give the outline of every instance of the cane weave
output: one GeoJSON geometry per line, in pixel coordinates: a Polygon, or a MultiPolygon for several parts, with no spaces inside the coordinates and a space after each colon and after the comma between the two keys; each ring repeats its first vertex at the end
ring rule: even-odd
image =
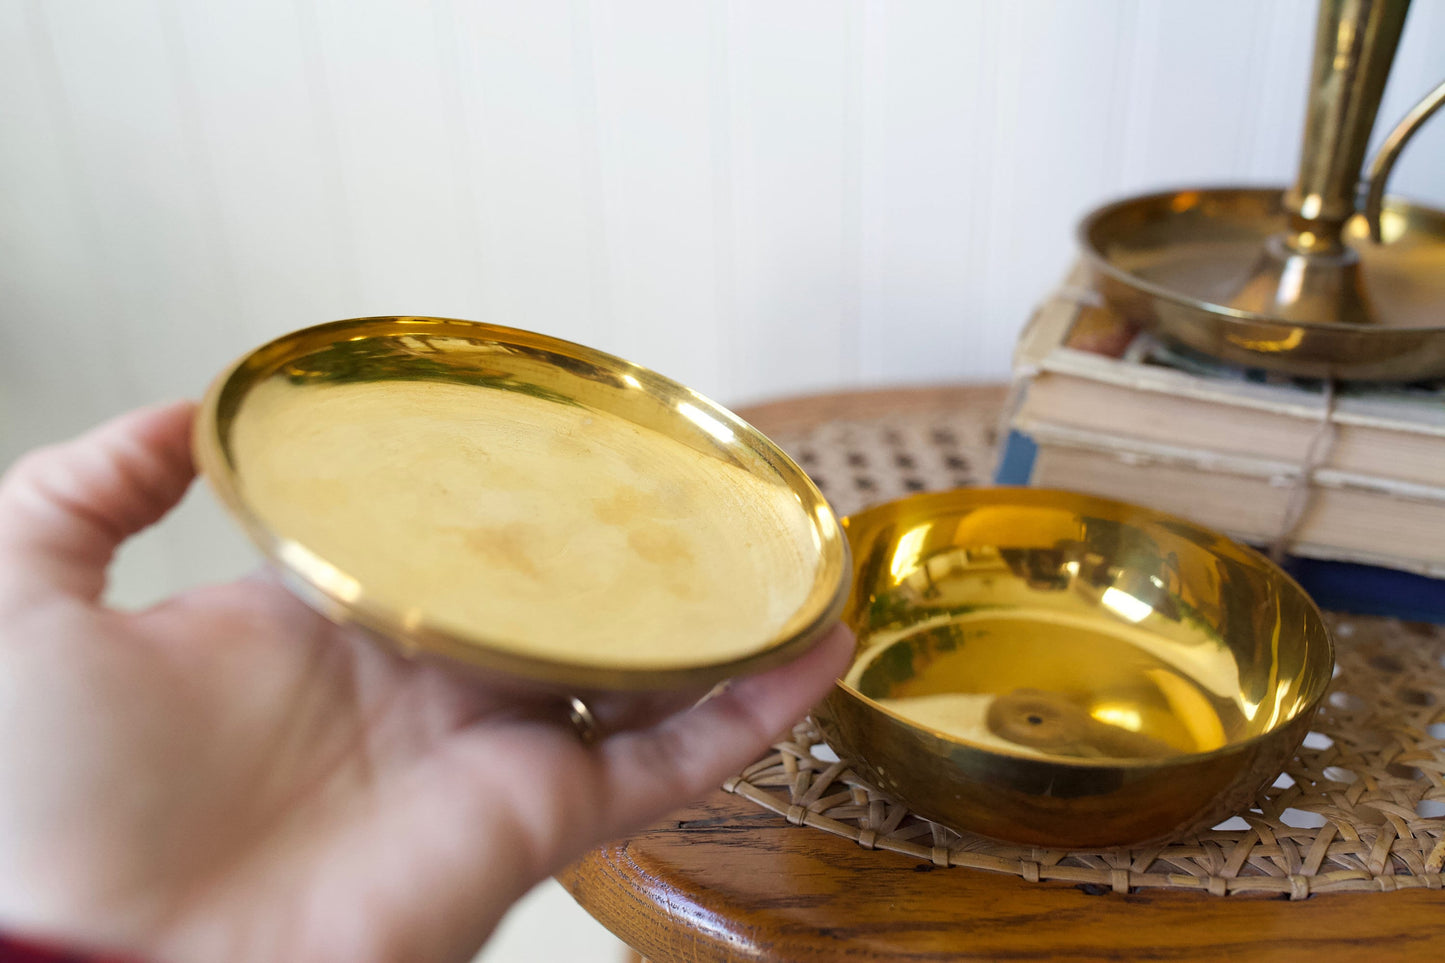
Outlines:
{"type": "MultiPolygon", "coordinates": [[[[1445,849],[1445,627],[1334,614],[1327,616],[1339,650],[1335,681],[1303,746],[1277,781],[1258,795],[1251,809],[1207,831],[1169,844],[1130,851],[1057,851],[1011,845],[956,831],[921,817],[866,783],[825,745],[811,723],[801,724],[768,755],[725,784],[726,789],[799,825],[853,839],[866,849],[887,851],[936,864],[1009,873],[1030,881],[1057,880],[1119,892],[1141,887],[1188,889],[1216,894],[1271,893],[1299,900],[1316,893],[1441,888],[1445,849]]],[[[772,435],[814,477],[841,515],[913,492],[983,483],[990,468],[996,408],[965,412],[927,412],[834,420],[810,429],[772,435]]]]}

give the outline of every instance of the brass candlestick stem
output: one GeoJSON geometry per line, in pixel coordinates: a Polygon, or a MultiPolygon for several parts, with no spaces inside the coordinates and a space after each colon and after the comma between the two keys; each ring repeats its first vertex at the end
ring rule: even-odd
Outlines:
{"type": "Polygon", "coordinates": [[[1297,181],[1285,194],[1284,205],[1292,217],[1290,243],[1303,252],[1336,253],[1345,249],[1341,236],[1342,227],[1355,213],[1357,184],[1366,149],[1405,20],[1409,0],[1328,0],[1321,4],[1311,72],[1310,95],[1297,181]]]}
{"type": "Polygon", "coordinates": [[[1268,239],[1253,275],[1229,302],[1236,309],[1298,321],[1354,324],[1377,323],[1359,268],[1359,256],[1343,237],[1344,226],[1356,213],[1356,188],[1369,136],[1404,24],[1409,0],[1328,0],[1322,3],[1317,27],[1303,145],[1297,180],[1282,198],[1289,220],[1288,228],[1268,239]]]}

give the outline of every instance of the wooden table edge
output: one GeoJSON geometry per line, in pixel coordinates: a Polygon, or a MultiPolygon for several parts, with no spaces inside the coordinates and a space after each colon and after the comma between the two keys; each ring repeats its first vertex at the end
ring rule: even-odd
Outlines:
{"type": "Polygon", "coordinates": [[[935,963],[952,960],[1155,960],[1188,961],[1439,960],[1445,943],[1445,894],[1421,888],[1385,893],[1318,894],[1302,901],[1255,895],[1216,896],[1179,890],[1139,889],[1126,895],[1059,882],[1032,883],[1015,876],[957,867],[940,868],[894,853],[864,850],[852,840],[796,825],[721,790],[641,834],[597,848],[556,876],[579,904],[642,957],[654,962],[729,963],[754,960],[775,963],[877,963],[887,960],[935,963]],[[854,889],[865,872],[869,897],[897,899],[897,925],[891,932],[879,922],[880,910],[809,927],[821,901],[817,876],[839,866],[839,882],[854,889]],[[738,906],[738,890],[764,879],[767,854],[777,855],[779,872],[800,867],[811,880],[795,899],[784,893],[777,905],[738,906]],[[691,845],[682,831],[707,837],[699,846],[713,862],[704,869],[677,870],[691,845]],[[734,870],[720,864],[732,854],[727,835],[746,836],[758,851],[734,870]],[[909,913],[933,888],[934,913],[921,919],[909,913]]]}

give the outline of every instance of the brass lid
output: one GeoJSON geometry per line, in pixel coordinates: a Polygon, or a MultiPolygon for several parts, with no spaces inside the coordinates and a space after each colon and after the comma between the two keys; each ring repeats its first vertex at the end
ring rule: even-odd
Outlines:
{"type": "Polygon", "coordinates": [[[836,620],[848,591],[850,562],[838,520],[817,488],[779,448],[739,418],[686,387],[617,357],[538,334],[466,321],[416,317],[382,317],[335,322],[285,335],[240,359],[209,390],[195,433],[197,463],[219,497],[298,594],[334,620],[358,624],[409,653],[432,655],[531,680],[585,689],[669,689],[703,685],[797,657],[836,620]]]}

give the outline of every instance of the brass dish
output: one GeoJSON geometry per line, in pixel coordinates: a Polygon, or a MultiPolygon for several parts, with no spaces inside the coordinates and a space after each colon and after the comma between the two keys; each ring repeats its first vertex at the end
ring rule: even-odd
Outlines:
{"type": "Polygon", "coordinates": [[[812,644],[839,615],[847,591],[848,549],[837,519],[808,477],[765,437],[727,411],[674,381],[607,354],[538,334],[464,321],[411,316],[340,321],[289,334],[243,357],[212,386],[194,434],[198,465],[221,499],[296,592],[336,621],[354,623],[401,649],[568,689],[675,689],[702,686],[794,658],[812,644]]]}
{"type": "MultiPolygon", "coordinates": [[[[1384,200],[1380,220],[1383,244],[1370,241],[1368,219],[1358,214],[1343,227],[1343,237],[1356,257],[1350,277],[1355,290],[1368,292],[1371,322],[1292,320],[1276,305],[1274,313],[1242,307],[1250,296],[1266,251],[1291,223],[1282,188],[1215,188],[1172,191],[1128,199],[1096,210],[1079,225],[1079,241],[1096,288],[1120,313],[1192,348],[1232,363],[1302,376],[1365,380],[1413,380],[1445,375],[1445,213],[1395,199],[1384,200]]],[[[1272,284],[1264,285],[1272,299],[1278,293],[1272,284]]]]}
{"type": "Polygon", "coordinates": [[[919,495],[866,510],[843,521],[853,551],[855,588],[843,618],[859,636],[854,665],[814,713],[822,734],[835,749],[857,762],[866,778],[925,817],[1000,840],[1060,848],[1135,846],[1206,828],[1245,808],[1299,746],[1332,676],[1333,647],[1320,613],[1302,589],[1262,555],[1181,519],[1110,500],[1048,490],[996,488],[919,495]]]}

